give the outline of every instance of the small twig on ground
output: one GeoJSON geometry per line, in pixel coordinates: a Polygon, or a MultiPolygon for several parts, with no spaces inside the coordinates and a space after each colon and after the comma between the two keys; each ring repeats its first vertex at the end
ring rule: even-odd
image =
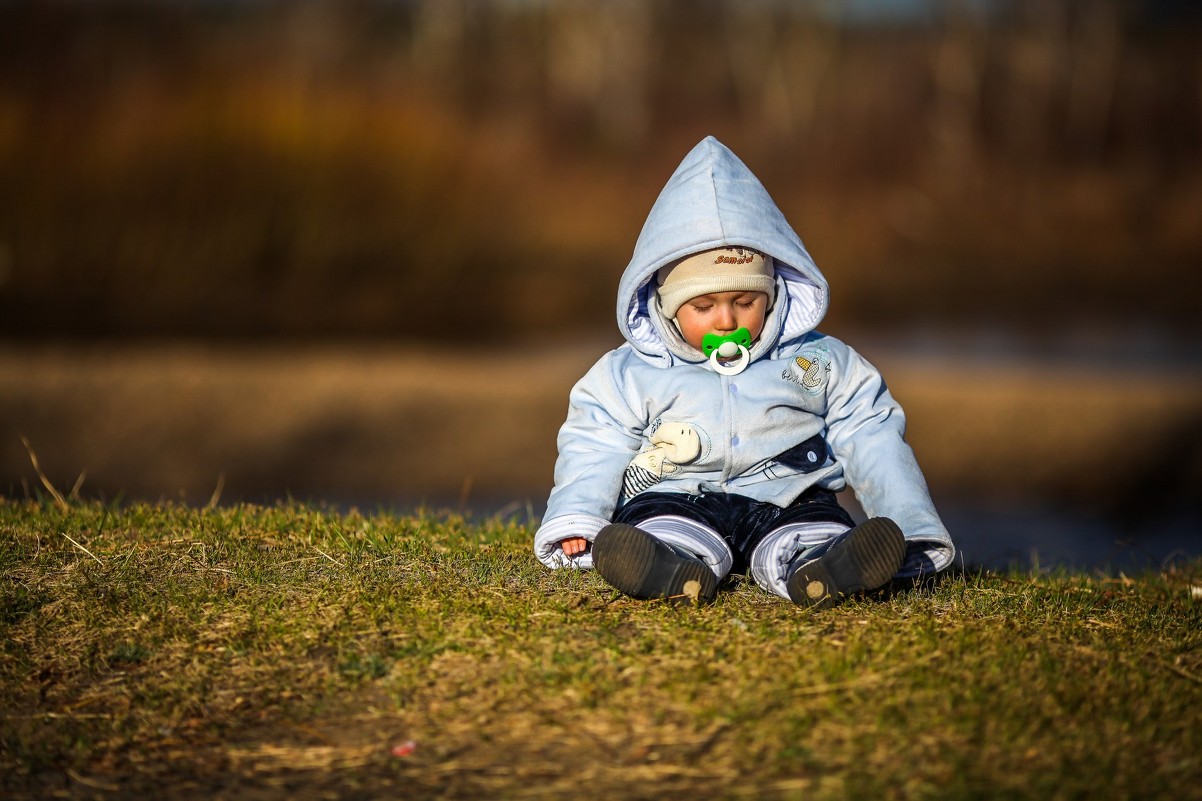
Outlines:
{"type": "Polygon", "coordinates": [[[1160,660],[1159,663],[1173,673],[1181,677],[1202,685],[1202,678],[1188,671],[1176,664],[1167,662],[1160,660]]]}
{"type": "Polygon", "coordinates": [[[29,441],[21,434],[20,438],[27,451],[38,478],[60,508],[65,511],[69,508],[69,504],[64,497],[53,485],[42,471],[35,453],[29,441]]]}
{"type": "Polygon", "coordinates": [[[114,792],[120,789],[117,785],[86,777],[71,769],[66,769],[66,774],[75,782],[81,785],[91,788],[110,792],[114,792]]]}

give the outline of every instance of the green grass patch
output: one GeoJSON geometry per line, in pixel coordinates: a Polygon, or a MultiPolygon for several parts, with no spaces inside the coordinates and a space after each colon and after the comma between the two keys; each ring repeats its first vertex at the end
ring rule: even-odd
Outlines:
{"type": "Polygon", "coordinates": [[[0,794],[7,798],[104,797],[135,793],[190,799],[219,797],[656,798],[676,792],[699,798],[1202,798],[1202,567],[1197,561],[1141,576],[958,574],[818,613],[801,610],[742,580],[729,583],[713,605],[698,609],[626,600],[591,573],[545,570],[530,554],[531,525],[515,520],[468,521],[458,516],[342,513],[301,505],[199,509],[168,505],[54,504],[0,499],[0,794]]]}

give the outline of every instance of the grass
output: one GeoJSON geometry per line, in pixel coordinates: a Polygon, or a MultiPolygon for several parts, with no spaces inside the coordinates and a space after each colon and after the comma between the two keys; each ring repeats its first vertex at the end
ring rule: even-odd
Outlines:
{"type": "Polygon", "coordinates": [[[659,798],[667,794],[709,798],[1202,798],[1202,600],[1202,562],[1137,577],[964,573],[809,614],[738,580],[709,608],[681,608],[620,598],[593,573],[547,571],[530,554],[531,525],[510,518],[473,522],[449,514],[369,515],[298,505],[215,508],[0,499],[0,790],[6,798],[154,796],[203,797],[659,798]]]}

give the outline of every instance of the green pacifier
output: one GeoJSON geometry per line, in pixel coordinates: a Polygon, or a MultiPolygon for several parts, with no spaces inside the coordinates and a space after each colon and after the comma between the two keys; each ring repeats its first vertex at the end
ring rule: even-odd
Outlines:
{"type": "Polygon", "coordinates": [[[739,374],[750,363],[749,350],[752,340],[749,329],[742,327],[728,335],[704,334],[702,342],[702,352],[709,357],[710,364],[717,372],[727,375],[739,374]],[[741,357],[737,361],[723,362],[719,359],[731,359],[737,355],[741,357]]]}
{"type": "Polygon", "coordinates": [[[731,357],[737,354],[739,345],[748,349],[752,343],[750,331],[744,327],[736,330],[729,335],[704,334],[702,344],[702,351],[708,357],[712,355],[714,351],[718,351],[720,356],[731,357]],[[723,349],[723,345],[733,345],[734,346],[723,349]]]}

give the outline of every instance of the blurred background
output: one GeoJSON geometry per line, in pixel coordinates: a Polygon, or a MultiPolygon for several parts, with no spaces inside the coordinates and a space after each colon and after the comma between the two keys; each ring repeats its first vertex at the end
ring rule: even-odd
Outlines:
{"type": "Polygon", "coordinates": [[[1182,0],[462,0],[33,2],[0,1],[0,494],[20,498],[56,490],[88,498],[170,500],[196,505],[286,499],[404,510],[424,505],[536,519],[545,503],[569,388],[603,351],[620,343],[614,322],[614,292],[647,211],[682,156],[708,133],[728,144],[764,182],[832,284],[832,307],[822,329],[851,343],[879,366],[908,413],[910,436],[936,500],[970,562],[1108,565],[1202,553],[1202,280],[1202,6],[1182,0]]]}

